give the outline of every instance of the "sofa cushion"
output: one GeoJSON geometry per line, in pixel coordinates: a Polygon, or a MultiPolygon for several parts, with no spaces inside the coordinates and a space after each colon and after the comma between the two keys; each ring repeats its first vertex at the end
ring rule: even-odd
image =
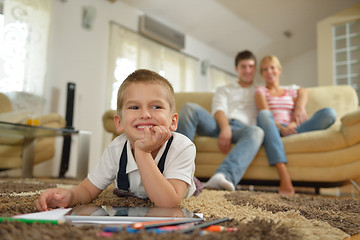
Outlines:
{"type": "MultiPolygon", "coordinates": [[[[314,152],[318,152],[329,151],[343,148],[347,146],[342,134],[339,131],[339,124],[336,128],[332,128],[325,131],[316,131],[299,134],[294,135],[282,138],[285,148],[287,154],[291,153],[314,152]]],[[[193,141],[195,144],[198,152],[219,152],[218,143],[217,138],[208,137],[202,136],[196,136],[193,141]]]]}
{"type": "Polygon", "coordinates": [[[214,93],[210,92],[179,92],[175,94],[176,104],[176,112],[178,112],[179,113],[184,104],[188,102],[196,103],[198,104],[210,112],[211,110],[212,98],[214,93]]]}
{"type": "Polygon", "coordinates": [[[351,146],[355,144],[360,142],[360,109],[357,110],[352,112],[341,118],[342,125],[341,130],[344,136],[346,142],[348,146],[351,146]]]}
{"type": "Polygon", "coordinates": [[[286,154],[297,153],[305,153],[331,151],[333,150],[345,148],[347,145],[343,136],[339,130],[340,127],[338,123],[336,127],[325,130],[314,131],[298,134],[293,135],[291,136],[283,137],[282,140],[284,144],[286,154]]]}

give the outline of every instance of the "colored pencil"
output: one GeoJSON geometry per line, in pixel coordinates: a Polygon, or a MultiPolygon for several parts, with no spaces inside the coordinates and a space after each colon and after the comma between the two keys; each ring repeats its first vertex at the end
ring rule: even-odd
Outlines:
{"type": "Polygon", "coordinates": [[[194,226],[186,229],[180,230],[181,233],[190,233],[197,229],[201,229],[214,225],[227,221],[231,220],[227,217],[225,218],[224,218],[208,222],[207,222],[200,224],[194,226]]]}
{"type": "Polygon", "coordinates": [[[62,220],[51,220],[33,219],[24,219],[20,218],[6,217],[0,217],[0,223],[3,222],[9,221],[13,221],[25,223],[30,224],[37,223],[41,223],[58,224],[62,224],[65,222],[62,220]]]}
{"type": "Polygon", "coordinates": [[[222,226],[216,225],[211,225],[211,226],[201,229],[205,231],[216,232],[233,232],[237,231],[237,228],[230,228],[222,226]]]}
{"type": "Polygon", "coordinates": [[[190,218],[192,219],[178,220],[164,220],[154,221],[140,222],[134,223],[130,226],[135,229],[148,228],[154,228],[158,227],[176,225],[186,223],[202,221],[204,220],[200,218],[190,218]]]}

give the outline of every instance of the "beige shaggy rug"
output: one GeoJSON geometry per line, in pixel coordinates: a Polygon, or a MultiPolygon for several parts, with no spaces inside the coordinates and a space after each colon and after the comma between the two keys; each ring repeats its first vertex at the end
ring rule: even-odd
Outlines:
{"type": "MultiPolygon", "coordinates": [[[[142,231],[136,234],[123,232],[115,234],[105,239],[166,239],[173,238],[174,240],[191,239],[286,239],[346,239],[360,233],[360,200],[326,198],[321,196],[300,194],[290,197],[281,196],[275,193],[240,191],[233,192],[210,190],[204,190],[199,196],[183,200],[181,206],[191,211],[203,214],[206,221],[228,217],[232,220],[222,223],[223,226],[238,228],[236,232],[225,232],[202,235],[197,231],[191,234],[182,234],[177,232],[158,234],[142,231]]],[[[44,189],[52,187],[72,187],[77,181],[65,179],[22,179],[2,178],[0,182],[0,217],[35,212],[34,202],[37,197],[44,189]]],[[[28,224],[16,222],[0,223],[0,239],[99,239],[98,235],[101,231],[101,227],[91,225],[75,226],[67,223],[63,225],[35,224],[28,224]]],[[[112,193],[114,187],[110,186],[91,204],[99,205],[120,206],[152,206],[151,201],[135,198],[119,198],[112,193]]]]}

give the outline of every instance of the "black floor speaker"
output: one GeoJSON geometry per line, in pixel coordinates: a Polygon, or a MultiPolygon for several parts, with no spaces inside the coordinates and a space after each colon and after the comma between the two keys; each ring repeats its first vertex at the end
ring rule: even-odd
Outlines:
{"type": "MultiPolygon", "coordinates": [[[[68,82],[67,86],[67,90],[66,107],[66,128],[69,129],[74,129],[73,124],[74,101],[75,99],[75,90],[76,86],[75,83],[68,82]]],[[[65,175],[67,171],[69,166],[69,162],[71,146],[71,136],[64,136],[62,153],[60,169],[59,176],[61,178],[65,177],[65,175]]]]}

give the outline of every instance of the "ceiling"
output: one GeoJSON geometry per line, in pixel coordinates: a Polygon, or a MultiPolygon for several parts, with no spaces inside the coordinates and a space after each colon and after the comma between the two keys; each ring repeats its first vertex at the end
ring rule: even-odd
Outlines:
{"type": "Polygon", "coordinates": [[[360,2],[360,0],[117,0],[126,3],[176,29],[201,41],[230,56],[234,56],[239,50],[248,49],[259,55],[270,54],[275,54],[284,59],[300,55],[316,48],[316,23],[325,18],[360,2]]]}

